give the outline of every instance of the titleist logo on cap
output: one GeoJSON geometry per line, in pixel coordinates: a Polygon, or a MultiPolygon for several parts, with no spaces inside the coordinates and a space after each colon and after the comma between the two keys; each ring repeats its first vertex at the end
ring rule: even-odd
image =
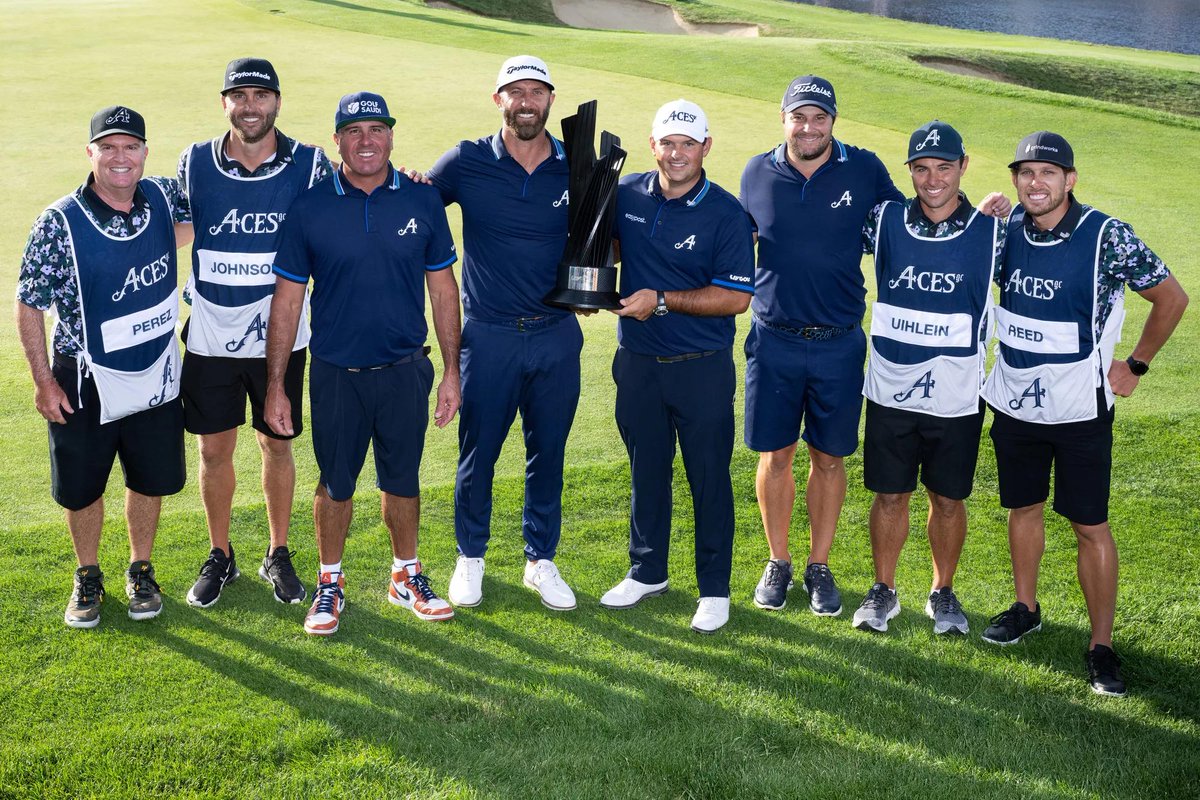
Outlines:
{"type": "Polygon", "coordinates": [[[262,72],[254,71],[243,71],[241,72],[230,72],[227,79],[230,81],[236,81],[247,77],[258,78],[268,81],[272,81],[275,79],[270,75],[262,72]]]}
{"type": "Polygon", "coordinates": [[[112,125],[118,123],[130,123],[131,121],[129,110],[125,108],[121,108],[113,114],[106,117],[105,122],[108,125],[112,125]]]}
{"type": "Polygon", "coordinates": [[[793,97],[800,94],[809,93],[813,93],[832,98],[832,92],[819,84],[811,83],[805,83],[794,86],[789,94],[793,97]]]}
{"type": "Polygon", "coordinates": [[[513,65],[507,69],[506,73],[510,75],[520,71],[531,70],[535,71],[543,75],[548,75],[547,71],[536,65],[530,64],[513,65]]]}

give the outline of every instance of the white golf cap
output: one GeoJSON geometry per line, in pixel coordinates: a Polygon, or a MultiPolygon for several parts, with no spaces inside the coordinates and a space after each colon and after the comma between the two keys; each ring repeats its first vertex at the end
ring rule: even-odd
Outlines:
{"type": "Polygon", "coordinates": [[[708,129],[706,116],[701,108],[694,103],[683,99],[679,99],[668,103],[659,108],[654,117],[651,136],[656,140],[675,134],[682,134],[702,143],[708,138],[708,129]]]}
{"type": "Polygon", "coordinates": [[[554,87],[546,62],[536,57],[529,55],[519,55],[510,58],[504,62],[499,71],[496,83],[496,91],[499,92],[505,85],[521,80],[532,79],[545,83],[552,91],[554,87]]]}

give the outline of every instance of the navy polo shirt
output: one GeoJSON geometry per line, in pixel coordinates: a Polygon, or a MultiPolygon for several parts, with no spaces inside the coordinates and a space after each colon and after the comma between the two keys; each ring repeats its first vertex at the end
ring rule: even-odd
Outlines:
{"type": "Polygon", "coordinates": [[[315,357],[341,367],[366,367],[393,363],[424,346],[428,332],[424,311],[425,272],[449,268],[457,259],[443,205],[431,186],[411,182],[389,166],[388,179],[368,195],[345,180],[340,169],[328,179],[299,194],[287,213],[273,270],[277,276],[303,284],[312,279],[310,350],[315,357]]]}
{"type": "MultiPolygon", "coordinates": [[[[737,200],[702,174],[699,182],[685,195],[676,199],[665,199],[660,192],[657,171],[622,177],[617,191],[615,236],[621,244],[620,293],[623,298],[645,288],[665,291],[694,289],[712,285],[753,294],[754,258],[751,222],[737,200]]],[[[672,312],[664,316],[652,316],[644,321],[623,317],[618,322],[619,345],[642,355],[666,356],[731,348],[735,332],[734,316],[704,317],[672,312]]]]}
{"type": "Polygon", "coordinates": [[[866,291],[861,264],[862,252],[861,231],[869,211],[885,200],[903,201],[904,197],[894,185],[884,165],[874,153],[833,140],[830,159],[807,179],[787,161],[785,144],[750,159],[741,178],[740,200],[755,224],[758,235],[758,267],[755,284],[754,314],[765,321],[796,327],[816,325],[846,327],[858,324],[864,316],[866,291]]]}
{"type": "Polygon", "coordinates": [[[546,133],[551,143],[551,155],[529,174],[506,150],[500,132],[474,141],[463,141],[442,156],[427,175],[441,195],[444,204],[458,203],[462,212],[464,249],[462,276],[463,304],[466,318],[487,322],[499,322],[521,317],[565,316],[571,312],[544,304],[541,299],[555,288],[558,266],[567,242],[569,169],[563,144],[546,133]]]}

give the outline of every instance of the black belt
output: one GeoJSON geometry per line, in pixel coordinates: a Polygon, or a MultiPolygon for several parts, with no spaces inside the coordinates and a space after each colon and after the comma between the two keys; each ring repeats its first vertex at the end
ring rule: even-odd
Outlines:
{"type": "Polygon", "coordinates": [[[376,371],[413,362],[425,358],[431,353],[431,346],[424,346],[424,347],[396,361],[391,363],[367,367],[355,368],[346,368],[347,371],[356,373],[366,371],[376,371]]]}
{"type": "Polygon", "coordinates": [[[708,351],[696,352],[670,356],[657,356],[655,360],[659,363],[676,363],[698,359],[710,356],[718,352],[714,350],[708,351]]]}
{"type": "Polygon", "coordinates": [[[858,328],[858,324],[847,327],[815,326],[794,327],[771,322],[755,317],[756,322],[766,328],[811,341],[820,341],[838,338],[851,332],[858,328]]]}

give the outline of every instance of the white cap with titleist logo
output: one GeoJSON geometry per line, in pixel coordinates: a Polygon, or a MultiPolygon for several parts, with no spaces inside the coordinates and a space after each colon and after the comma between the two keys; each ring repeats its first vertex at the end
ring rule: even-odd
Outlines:
{"type": "Polygon", "coordinates": [[[684,99],[679,99],[662,105],[655,114],[651,134],[656,141],[670,135],[679,134],[685,135],[702,144],[709,137],[706,115],[698,105],[684,99]]]}
{"type": "Polygon", "coordinates": [[[504,62],[499,71],[496,82],[496,92],[500,91],[504,86],[517,81],[530,79],[544,82],[551,90],[555,89],[546,63],[537,57],[529,55],[519,55],[510,58],[504,62]]]}

